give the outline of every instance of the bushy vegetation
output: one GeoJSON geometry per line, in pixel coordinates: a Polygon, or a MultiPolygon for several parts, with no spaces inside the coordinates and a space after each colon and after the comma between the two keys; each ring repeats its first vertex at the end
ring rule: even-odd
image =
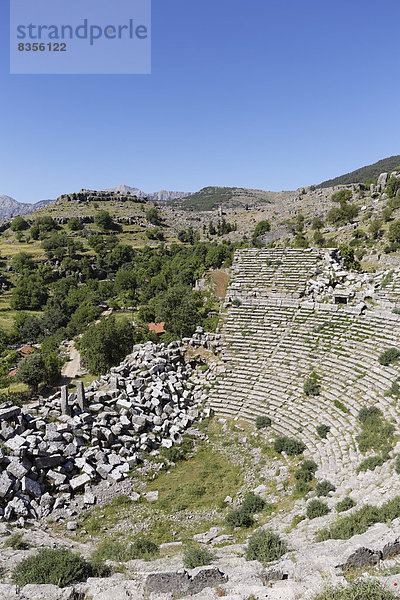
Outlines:
{"type": "Polygon", "coordinates": [[[316,427],[316,429],[317,433],[321,439],[326,439],[329,432],[331,428],[327,425],[326,424],[322,424],[316,427]]]}
{"type": "Polygon", "coordinates": [[[306,448],[304,443],[296,439],[287,437],[288,436],[277,437],[274,443],[274,448],[277,453],[285,452],[288,456],[295,456],[303,453],[306,448]]]}
{"type": "Polygon", "coordinates": [[[231,527],[251,527],[254,523],[253,514],[262,511],[265,505],[264,500],[259,496],[253,493],[250,493],[245,496],[244,500],[239,508],[228,513],[226,517],[226,524],[231,527]]]}
{"type": "Polygon", "coordinates": [[[362,580],[358,579],[346,587],[339,586],[335,587],[328,587],[322,592],[315,595],[311,600],[395,600],[396,596],[379,582],[372,580],[362,580]]]}
{"type": "Polygon", "coordinates": [[[312,372],[305,382],[303,387],[304,391],[307,396],[317,396],[320,394],[321,388],[318,375],[314,372],[312,372]]]}
{"type": "Polygon", "coordinates": [[[381,456],[374,455],[367,458],[363,460],[357,468],[357,472],[364,472],[368,470],[372,470],[372,471],[377,467],[383,465],[385,461],[381,456]]]}
{"type": "Polygon", "coordinates": [[[80,556],[67,549],[53,549],[45,548],[40,550],[34,555],[23,559],[16,567],[13,572],[13,579],[18,586],[23,587],[28,584],[52,584],[61,587],[65,587],[75,582],[80,582],[85,581],[89,577],[107,576],[110,570],[100,563],[91,563],[87,561],[80,556]]]}
{"type": "Polygon", "coordinates": [[[307,504],[306,513],[307,516],[310,520],[316,518],[323,516],[329,513],[330,511],[327,505],[323,502],[317,499],[313,499],[307,504]]]}
{"type": "Polygon", "coordinates": [[[335,522],[329,529],[322,530],[318,536],[319,541],[330,539],[348,539],[354,535],[364,533],[370,526],[380,522],[389,523],[400,516],[400,497],[398,496],[379,507],[367,505],[347,516],[343,517],[335,522]]]}
{"type": "Polygon", "coordinates": [[[344,512],[351,509],[352,508],[356,505],[356,502],[350,497],[345,497],[343,500],[338,502],[335,507],[337,512],[344,512]]]}
{"type": "Polygon", "coordinates": [[[364,452],[371,449],[381,453],[384,459],[387,460],[389,452],[392,446],[394,433],[395,429],[393,425],[385,421],[379,408],[374,406],[362,408],[358,415],[358,419],[361,423],[362,431],[356,438],[360,451],[364,452]]]}
{"type": "Polygon", "coordinates": [[[159,554],[159,546],[150,540],[143,538],[139,538],[132,543],[129,543],[125,540],[118,540],[110,538],[105,538],[99,545],[92,557],[95,561],[99,562],[105,560],[110,560],[120,562],[124,562],[135,559],[150,560],[154,559],[159,554]]]}
{"type": "Polygon", "coordinates": [[[387,366],[395,362],[399,359],[400,355],[400,350],[396,348],[390,348],[381,353],[381,354],[378,359],[380,364],[386,366],[387,366]]]}
{"type": "Polygon", "coordinates": [[[256,419],[256,425],[257,429],[262,429],[271,426],[272,422],[270,418],[266,416],[258,416],[256,419]]]}
{"type": "Polygon", "coordinates": [[[23,535],[22,533],[15,533],[9,536],[4,543],[4,547],[7,548],[11,548],[15,550],[23,550],[28,549],[30,548],[30,544],[24,540],[23,535]]]}
{"type": "Polygon", "coordinates": [[[183,557],[183,561],[185,568],[192,569],[197,567],[209,565],[214,559],[214,555],[206,548],[195,546],[189,546],[184,550],[183,557]]]}
{"type": "Polygon", "coordinates": [[[311,483],[314,479],[314,476],[317,469],[317,466],[315,462],[311,460],[306,460],[301,463],[300,467],[294,474],[296,480],[295,489],[298,494],[304,495],[311,490],[311,483]]]}
{"type": "Polygon", "coordinates": [[[395,461],[395,470],[399,475],[400,473],[400,455],[397,455],[395,461]]]}
{"type": "Polygon", "coordinates": [[[276,534],[270,531],[263,530],[259,530],[250,537],[246,551],[246,560],[256,560],[264,564],[278,559],[288,551],[287,544],[276,534]]]}
{"type": "Polygon", "coordinates": [[[323,480],[323,481],[317,483],[315,490],[317,496],[328,496],[329,493],[334,491],[337,489],[336,488],[332,483],[327,480],[323,480]]]}

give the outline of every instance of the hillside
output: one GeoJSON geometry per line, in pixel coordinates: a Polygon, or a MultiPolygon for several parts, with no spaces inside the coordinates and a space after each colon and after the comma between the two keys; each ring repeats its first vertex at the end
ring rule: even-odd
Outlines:
{"type": "Polygon", "coordinates": [[[232,187],[224,187],[210,186],[204,188],[188,197],[183,198],[178,204],[183,210],[190,211],[210,211],[222,206],[231,208],[240,207],[245,207],[245,205],[262,204],[270,203],[285,198],[294,192],[272,192],[260,190],[232,187]]]}
{"type": "Polygon", "coordinates": [[[367,183],[377,178],[382,172],[391,172],[400,166],[400,155],[396,155],[381,160],[368,166],[363,167],[351,172],[323,182],[316,187],[323,188],[341,185],[345,185],[353,183],[367,183]]]}

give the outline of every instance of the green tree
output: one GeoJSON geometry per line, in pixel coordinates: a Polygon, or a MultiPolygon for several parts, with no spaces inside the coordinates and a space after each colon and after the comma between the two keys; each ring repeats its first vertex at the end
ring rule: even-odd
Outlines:
{"type": "Polygon", "coordinates": [[[134,332],[132,327],[127,319],[116,321],[114,317],[106,319],[102,319],[100,323],[96,325],[92,325],[83,336],[79,342],[79,348],[86,360],[90,372],[97,375],[107,373],[111,367],[120,363],[131,350],[134,342],[134,332]]]}
{"type": "Polygon", "coordinates": [[[19,278],[15,287],[12,293],[11,302],[11,308],[18,310],[38,310],[45,304],[48,298],[48,290],[39,274],[34,273],[29,275],[24,275],[19,278]]]}
{"type": "Polygon", "coordinates": [[[19,273],[28,272],[33,270],[35,266],[33,259],[31,255],[25,252],[20,252],[14,256],[11,263],[13,271],[19,273]]]}
{"type": "Polygon", "coordinates": [[[20,232],[25,230],[29,228],[29,223],[21,216],[17,216],[12,221],[10,226],[12,231],[16,232],[20,232]]]}
{"type": "Polygon", "coordinates": [[[388,233],[388,238],[390,242],[395,242],[400,243],[400,219],[390,223],[388,233]]]}
{"type": "Polygon", "coordinates": [[[156,226],[160,226],[162,224],[162,220],[159,212],[155,207],[151,207],[146,213],[146,218],[148,222],[156,226]]]}
{"type": "Polygon", "coordinates": [[[260,238],[268,232],[271,228],[270,222],[266,220],[261,220],[256,226],[253,233],[252,240],[253,245],[258,247],[262,245],[261,240],[260,238]]]}
{"type": "Polygon", "coordinates": [[[38,387],[41,382],[45,380],[46,374],[46,368],[42,357],[39,352],[33,352],[24,358],[19,365],[18,370],[17,379],[31,388],[34,393],[37,393],[38,387]]]}
{"type": "Polygon", "coordinates": [[[158,301],[156,309],[157,320],[166,322],[165,327],[170,336],[176,339],[191,336],[196,328],[201,322],[202,297],[200,292],[194,291],[188,286],[180,285],[170,287],[161,297],[158,301]]]}
{"type": "Polygon", "coordinates": [[[108,211],[102,210],[96,213],[94,221],[97,226],[103,231],[110,230],[114,228],[114,222],[111,216],[108,211]]]}
{"type": "Polygon", "coordinates": [[[68,222],[68,226],[71,231],[78,231],[83,229],[83,225],[79,219],[80,218],[74,217],[72,217],[68,222]]]}

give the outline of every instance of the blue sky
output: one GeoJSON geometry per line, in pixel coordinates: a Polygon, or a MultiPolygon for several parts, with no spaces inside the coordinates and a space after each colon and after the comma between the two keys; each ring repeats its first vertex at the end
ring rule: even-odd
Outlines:
{"type": "Polygon", "coordinates": [[[7,0],[0,5],[0,194],[7,194],[21,201],[32,202],[85,188],[101,189],[124,183],[151,192],[159,189],[196,190],[208,185],[239,186],[272,190],[291,189],[318,182],[400,152],[400,41],[398,33],[400,2],[390,0],[152,0],[152,75],[9,75],[9,18],[7,0]]]}

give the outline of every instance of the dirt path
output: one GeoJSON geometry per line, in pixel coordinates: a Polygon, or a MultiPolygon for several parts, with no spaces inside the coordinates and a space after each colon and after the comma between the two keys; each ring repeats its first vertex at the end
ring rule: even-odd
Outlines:
{"type": "Polygon", "coordinates": [[[72,379],[76,377],[80,370],[80,354],[76,348],[74,342],[72,342],[69,347],[69,361],[63,366],[62,373],[62,378],[68,378],[72,379]]]}

